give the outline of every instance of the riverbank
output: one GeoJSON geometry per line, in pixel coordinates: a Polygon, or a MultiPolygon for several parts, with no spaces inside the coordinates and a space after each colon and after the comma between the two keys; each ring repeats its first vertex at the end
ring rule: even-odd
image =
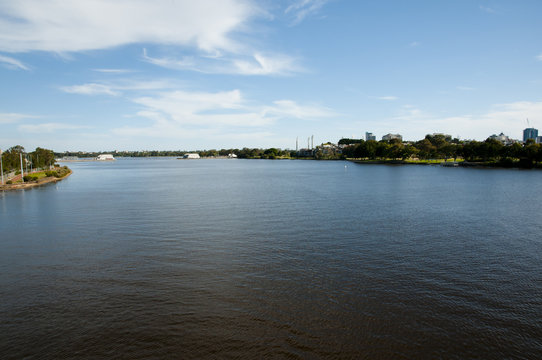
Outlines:
{"type": "Polygon", "coordinates": [[[61,177],[52,176],[48,176],[40,178],[36,180],[29,181],[24,183],[20,182],[17,183],[0,185],[0,191],[18,190],[27,189],[39,186],[42,186],[51,183],[55,183],[64,179],[71,175],[73,172],[71,169],[67,168],[67,172],[63,173],[61,177]]]}
{"type": "Polygon", "coordinates": [[[485,161],[487,162],[479,161],[466,161],[462,160],[456,161],[449,160],[445,161],[444,159],[440,160],[371,160],[365,159],[361,160],[353,159],[346,159],[349,161],[359,164],[376,164],[399,165],[437,165],[449,167],[458,167],[481,168],[505,168],[528,169],[542,169],[542,165],[522,160],[517,160],[485,161]]]}
{"type": "Polygon", "coordinates": [[[461,161],[453,162],[455,161],[433,160],[375,160],[370,160],[366,159],[362,160],[350,159],[346,159],[349,161],[360,164],[378,164],[401,165],[442,165],[443,163],[449,166],[455,165],[460,167],[465,162],[461,161]]]}

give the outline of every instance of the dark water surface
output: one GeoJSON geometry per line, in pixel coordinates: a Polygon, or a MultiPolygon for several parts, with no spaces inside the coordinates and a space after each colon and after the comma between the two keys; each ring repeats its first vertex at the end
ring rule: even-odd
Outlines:
{"type": "Polygon", "coordinates": [[[81,358],[180,359],[264,358],[315,359],[541,359],[542,355],[542,171],[488,170],[415,166],[359,165],[343,162],[226,160],[122,159],[112,163],[72,163],[73,176],[57,184],[19,192],[0,193],[0,357],[4,359],[81,358]]]}

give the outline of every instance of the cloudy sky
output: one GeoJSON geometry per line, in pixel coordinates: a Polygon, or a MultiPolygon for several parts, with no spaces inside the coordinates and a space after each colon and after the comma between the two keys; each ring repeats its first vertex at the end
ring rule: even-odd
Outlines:
{"type": "Polygon", "coordinates": [[[406,140],[422,139],[427,133],[442,132],[465,139],[483,140],[492,134],[501,132],[518,139],[529,118],[531,126],[542,128],[542,2],[538,0],[457,0],[453,1],[411,0],[360,1],[356,0],[154,0],[0,0],[0,149],[19,144],[31,150],[38,146],[59,150],[189,150],[219,148],[264,147],[295,148],[296,136],[302,144],[313,134],[316,143],[338,140],[343,137],[361,138],[367,130],[379,137],[389,132],[402,134],[406,140]]]}

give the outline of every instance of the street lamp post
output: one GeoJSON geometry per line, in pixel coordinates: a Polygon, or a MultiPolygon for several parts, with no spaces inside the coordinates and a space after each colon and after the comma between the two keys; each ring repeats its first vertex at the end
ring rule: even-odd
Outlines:
{"type": "Polygon", "coordinates": [[[21,174],[21,180],[23,184],[24,182],[24,171],[22,157],[22,152],[20,152],[20,158],[21,174]]]}
{"type": "Polygon", "coordinates": [[[2,150],[0,150],[0,168],[1,180],[1,184],[4,185],[3,167],[2,156],[2,150]]]}

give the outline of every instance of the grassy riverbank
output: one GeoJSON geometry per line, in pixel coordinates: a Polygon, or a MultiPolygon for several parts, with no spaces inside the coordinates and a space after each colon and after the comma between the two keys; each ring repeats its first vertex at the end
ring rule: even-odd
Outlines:
{"type": "Polygon", "coordinates": [[[51,170],[36,172],[25,175],[22,179],[20,175],[14,179],[8,180],[5,185],[0,185],[0,190],[14,190],[25,189],[43,185],[50,183],[56,182],[64,179],[72,174],[72,170],[65,166],[63,167],[58,167],[51,170]]]}

